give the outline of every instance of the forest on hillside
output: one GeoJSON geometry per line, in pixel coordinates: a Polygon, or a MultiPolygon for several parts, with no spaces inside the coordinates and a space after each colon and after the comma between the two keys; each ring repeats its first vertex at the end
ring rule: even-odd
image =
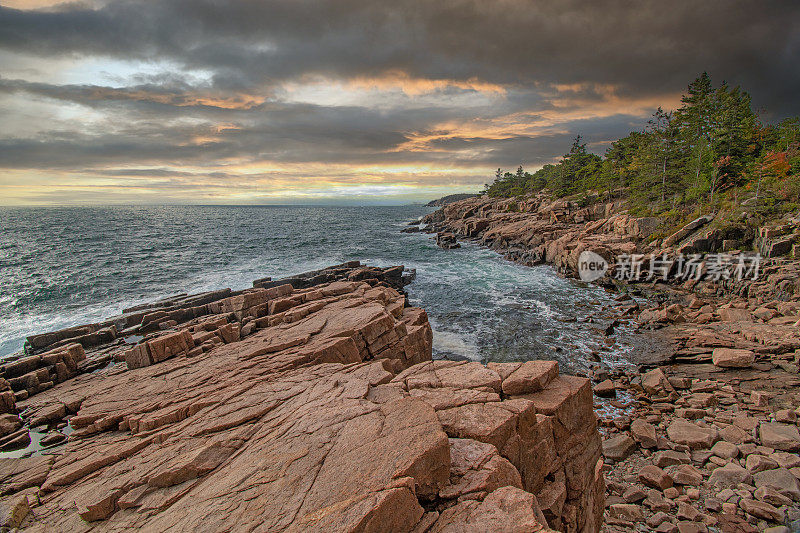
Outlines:
{"type": "Polygon", "coordinates": [[[498,169],[493,183],[485,186],[483,193],[496,197],[509,197],[533,193],[546,189],[558,197],[588,198],[593,196],[626,197],[635,213],[679,219],[693,212],[736,208],[769,212],[783,212],[797,209],[800,196],[800,121],[795,117],[768,124],[753,109],[750,95],[739,87],[731,87],[724,82],[715,87],[706,72],[689,84],[680,108],[674,111],[656,110],[642,131],[635,131],[611,144],[603,157],[589,152],[579,135],[568,151],[557,163],[547,165],[533,173],[526,172],[521,165],[514,173],[498,169]]]}

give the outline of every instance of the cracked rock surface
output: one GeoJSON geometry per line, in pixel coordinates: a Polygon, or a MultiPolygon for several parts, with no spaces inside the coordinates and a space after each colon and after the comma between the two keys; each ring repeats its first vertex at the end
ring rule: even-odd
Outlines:
{"type": "Polygon", "coordinates": [[[161,327],[138,344],[110,351],[115,364],[67,379],[16,403],[24,421],[57,427],[67,421],[73,430],[65,442],[23,458],[0,460],[0,493],[5,527],[19,526],[32,531],[114,531],[137,527],[149,531],[509,531],[598,531],[602,519],[604,491],[600,442],[588,379],[560,375],[555,362],[482,364],[471,362],[431,361],[431,330],[424,310],[404,306],[404,296],[386,284],[346,280],[303,288],[255,288],[234,302],[212,306],[213,313],[161,327]]]}

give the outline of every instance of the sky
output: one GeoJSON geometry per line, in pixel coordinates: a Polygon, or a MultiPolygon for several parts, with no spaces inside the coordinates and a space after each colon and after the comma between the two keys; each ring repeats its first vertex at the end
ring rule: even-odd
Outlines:
{"type": "Polygon", "coordinates": [[[401,204],[425,201],[447,194],[479,191],[498,168],[534,170],[566,153],[574,136],[581,134],[591,150],[601,155],[612,141],[644,126],[657,106],[675,109],[688,83],[703,72],[749,91],[767,119],[800,115],[800,2],[776,1],[484,0],[93,0],[63,3],[46,0],[0,0],[0,205],[213,204],[401,204]]]}

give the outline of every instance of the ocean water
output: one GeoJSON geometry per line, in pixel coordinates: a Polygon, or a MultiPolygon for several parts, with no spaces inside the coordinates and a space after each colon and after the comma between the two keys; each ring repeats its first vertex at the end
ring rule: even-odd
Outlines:
{"type": "MultiPolygon", "coordinates": [[[[263,276],[281,277],[355,259],[371,265],[386,266],[402,264],[417,271],[417,280],[407,287],[411,303],[427,309],[434,332],[434,356],[485,361],[556,358],[566,369],[581,370],[587,367],[587,356],[602,340],[590,318],[614,303],[611,296],[599,288],[560,278],[549,266],[527,267],[508,262],[496,253],[470,243],[457,250],[441,250],[428,235],[399,233],[407,224],[432,210],[422,206],[387,207],[201,206],[127,207],[0,208],[0,359],[21,349],[25,336],[94,321],[119,313],[123,308],[178,293],[226,288],[242,289],[263,276]]],[[[602,356],[611,364],[623,364],[629,347],[621,340],[602,356]]]]}

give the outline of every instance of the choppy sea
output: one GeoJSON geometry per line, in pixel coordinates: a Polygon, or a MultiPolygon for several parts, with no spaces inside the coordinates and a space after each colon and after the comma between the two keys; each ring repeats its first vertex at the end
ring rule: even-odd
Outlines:
{"type": "MultiPolygon", "coordinates": [[[[433,210],[425,207],[186,206],[126,207],[0,208],[0,359],[21,349],[27,335],[95,321],[119,313],[121,309],[174,294],[225,288],[250,288],[252,280],[266,276],[281,277],[351,260],[379,266],[401,265],[416,269],[417,279],[407,287],[411,303],[427,309],[434,332],[434,356],[487,361],[556,358],[566,370],[585,370],[588,354],[602,343],[595,318],[615,303],[611,295],[596,287],[561,278],[548,266],[526,267],[507,261],[493,251],[468,243],[455,250],[439,249],[428,234],[400,233],[407,223],[433,210]]],[[[628,347],[621,340],[603,355],[609,363],[624,361],[628,347]]]]}

